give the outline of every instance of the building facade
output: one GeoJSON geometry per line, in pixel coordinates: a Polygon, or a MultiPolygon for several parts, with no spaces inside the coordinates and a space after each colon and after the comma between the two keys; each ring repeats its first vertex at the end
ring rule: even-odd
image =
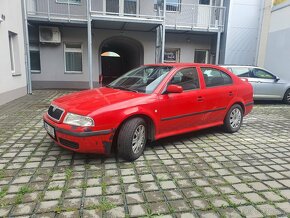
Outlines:
{"type": "Polygon", "coordinates": [[[290,75],[289,71],[290,67],[290,24],[290,0],[286,0],[286,1],[273,7],[270,16],[269,21],[270,19],[270,24],[267,39],[267,43],[265,51],[261,51],[260,54],[261,57],[265,57],[264,66],[266,68],[272,72],[276,75],[284,79],[290,80],[290,75]]]}
{"type": "Polygon", "coordinates": [[[27,82],[26,78],[25,55],[25,50],[24,29],[22,1],[18,0],[17,1],[1,0],[0,3],[0,67],[0,105],[4,104],[9,101],[13,100],[26,94],[27,94],[27,82]]]}
{"type": "Polygon", "coordinates": [[[162,62],[194,62],[217,63],[219,52],[220,39],[224,29],[224,23],[226,11],[222,0],[167,0],[166,5],[160,0],[26,0],[28,20],[32,80],[33,88],[83,88],[96,87],[101,83],[105,84],[129,70],[142,64],[146,64],[162,62]]]}

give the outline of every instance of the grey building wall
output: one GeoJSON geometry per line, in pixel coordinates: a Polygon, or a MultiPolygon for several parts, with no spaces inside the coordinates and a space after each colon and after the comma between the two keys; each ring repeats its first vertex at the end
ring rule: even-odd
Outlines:
{"type": "Polygon", "coordinates": [[[223,35],[222,46],[221,51],[222,49],[222,64],[254,65],[256,65],[256,61],[257,47],[258,42],[259,32],[261,28],[261,20],[262,12],[264,4],[264,0],[229,0],[225,2],[228,4],[227,25],[226,31],[223,35]]]}
{"type": "Polygon", "coordinates": [[[290,80],[290,70],[289,72],[290,66],[290,2],[289,0],[283,4],[279,5],[280,6],[273,7],[271,15],[270,30],[269,30],[267,47],[266,54],[265,63],[265,67],[272,72],[282,78],[290,80]]]}
{"type": "Polygon", "coordinates": [[[25,66],[24,34],[23,23],[23,17],[21,0],[16,0],[12,1],[6,0],[0,0],[0,17],[4,20],[0,24],[0,105],[15,99],[24,95],[27,93],[26,75],[25,66]],[[12,44],[12,48],[14,55],[14,67],[15,71],[13,73],[11,67],[11,62],[9,40],[9,34],[13,34],[12,44]]]}
{"type": "MultiPolygon", "coordinates": [[[[87,65],[87,32],[86,28],[60,27],[61,33],[62,43],[57,45],[49,44],[40,44],[40,49],[41,70],[40,74],[32,74],[33,88],[88,88],[88,82],[89,78],[87,65]],[[82,43],[83,72],[80,74],[65,73],[64,47],[64,43],[82,43]]],[[[145,64],[155,63],[155,48],[156,32],[125,31],[93,29],[92,33],[93,44],[92,42],[93,54],[93,80],[96,86],[99,80],[99,77],[101,70],[100,56],[101,52],[101,44],[106,40],[118,36],[131,38],[141,43],[144,51],[144,59],[142,62],[145,64]]],[[[174,48],[180,49],[180,62],[194,62],[194,49],[200,49],[209,50],[209,53],[215,49],[212,46],[212,42],[215,37],[216,36],[207,34],[203,35],[172,33],[167,33],[165,47],[169,49],[174,48]]],[[[33,29],[30,29],[30,40],[37,41],[37,28],[33,29]]]]}

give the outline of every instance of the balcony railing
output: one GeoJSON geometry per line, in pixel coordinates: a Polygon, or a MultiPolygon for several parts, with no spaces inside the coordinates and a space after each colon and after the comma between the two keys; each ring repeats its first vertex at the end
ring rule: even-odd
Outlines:
{"type": "Polygon", "coordinates": [[[87,19],[87,8],[86,1],[63,0],[26,0],[27,4],[27,14],[29,19],[39,19],[56,20],[76,22],[81,21],[86,21],[87,19]]]}
{"type": "Polygon", "coordinates": [[[108,0],[104,1],[98,0],[91,0],[91,14],[93,18],[107,19],[122,20],[141,22],[160,22],[164,20],[163,13],[158,13],[158,11],[154,9],[154,0],[141,0],[137,1],[131,0],[108,0]]]}
{"type": "Polygon", "coordinates": [[[165,20],[166,22],[166,28],[173,29],[180,29],[184,30],[189,29],[196,30],[194,29],[205,30],[223,30],[225,17],[225,7],[214,6],[195,4],[175,4],[167,7],[167,11],[165,20]]]}
{"type": "MultiPolygon", "coordinates": [[[[225,7],[194,4],[179,4],[171,3],[166,6],[165,24],[167,29],[184,30],[217,31],[223,30],[225,17],[225,7]]],[[[164,20],[163,11],[163,7],[156,5],[156,1],[152,0],[141,0],[137,1],[127,0],[91,0],[91,10],[90,12],[93,19],[105,20],[138,22],[151,23],[162,23],[164,20]]],[[[74,22],[87,20],[87,9],[86,0],[26,0],[28,17],[30,19],[61,20],[74,22]]]]}

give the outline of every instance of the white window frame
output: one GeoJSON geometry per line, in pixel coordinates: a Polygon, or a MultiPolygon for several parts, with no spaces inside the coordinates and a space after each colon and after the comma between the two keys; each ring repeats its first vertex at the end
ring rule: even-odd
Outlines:
{"type": "MultiPolygon", "coordinates": [[[[124,11],[124,6],[125,0],[118,0],[119,2],[119,11],[117,13],[121,16],[128,15],[126,16],[131,15],[129,16],[139,15],[140,11],[139,9],[140,5],[139,7],[140,4],[139,1],[141,0],[136,0],[136,14],[125,14],[124,11]]],[[[106,8],[107,2],[107,0],[103,0],[103,9],[104,13],[114,13],[112,12],[107,12],[106,8]]]]}
{"type": "MultiPolygon", "coordinates": [[[[182,4],[181,6],[181,0],[178,0],[178,7],[176,11],[172,10],[167,10],[167,5],[169,4],[166,4],[166,13],[174,13],[181,12],[181,8],[182,4]]],[[[156,9],[155,5],[158,5],[154,2],[156,1],[153,2],[154,4],[153,8],[154,7],[154,11],[157,11],[157,7],[156,9]]],[[[163,12],[163,8],[162,7],[160,11],[163,12]]]]}
{"type": "Polygon", "coordinates": [[[15,57],[14,44],[13,46],[14,42],[12,41],[14,41],[13,37],[14,37],[12,32],[9,32],[8,34],[9,40],[9,44],[10,60],[10,68],[13,76],[14,75],[16,74],[15,65],[15,57]]]}
{"type": "Polygon", "coordinates": [[[74,42],[65,42],[64,45],[64,64],[65,74],[82,74],[83,72],[83,47],[82,43],[74,42]],[[66,66],[66,52],[81,53],[82,61],[82,71],[67,71],[66,66]],[[67,44],[75,45],[79,45],[82,47],[80,48],[66,48],[67,44]]]}
{"type": "Polygon", "coordinates": [[[167,63],[179,63],[180,61],[180,48],[165,48],[164,57],[164,62],[167,63]],[[167,52],[174,52],[175,54],[176,59],[174,60],[166,60],[165,57],[165,53],[167,52]]]}
{"type": "Polygon", "coordinates": [[[73,0],[56,0],[56,3],[60,4],[64,4],[77,5],[81,5],[81,1],[81,0],[80,1],[80,2],[70,2],[73,0]]]}
{"type": "Polygon", "coordinates": [[[208,64],[209,62],[209,50],[207,49],[195,49],[194,54],[194,63],[195,61],[195,56],[197,51],[205,51],[206,53],[206,58],[205,63],[208,64]]]}
{"type": "MultiPolygon", "coordinates": [[[[31,51],[36,51],[40,52],[39,45],[38,46],[36,45],[30,45],[29,49],[29,53],[31,51]]],[[[36,74],[40,74],[41,72],[41,62],[40,65],[40,70],[32,70],[31,68],[31,73],[36,74]]]]}

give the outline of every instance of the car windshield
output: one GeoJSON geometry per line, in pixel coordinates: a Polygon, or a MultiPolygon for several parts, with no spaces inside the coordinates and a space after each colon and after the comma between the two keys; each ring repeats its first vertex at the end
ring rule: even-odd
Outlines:
{"type": "Polygon", "coordinates": [[[108,85],[107,86],[107,87],[137,92],[145,93],[149,94],[152,93],[164,78],[170,71],[173,68],[169,66],[143,66],[136,69],[134,69],[123,75],[108,85]]]}

